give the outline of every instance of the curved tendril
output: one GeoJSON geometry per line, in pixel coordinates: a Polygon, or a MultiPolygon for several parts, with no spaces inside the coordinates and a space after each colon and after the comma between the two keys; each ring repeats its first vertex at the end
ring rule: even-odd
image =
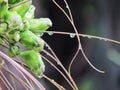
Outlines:
{"type": "Polygon", "coordinates": [[[86,55],[85,55],[83,50],[81,50],[82,53],[84,57],[89,64],[92,68],[100,73],[105,73],[105,71],[100,70],[95,67],[89,60],[86,55]]]}
{"type": "MultiPolygon", "coordinates": [[[[82,53],[87,62],[89,63],[92,68],[101,73],[102,73],[104,72],[98,69],[94,66],[93,66],[91,62],[90,64],[90,61],[87,57],[84,52],[81,44],[80,39],[77,28],[76,27],[73,21],[72,22],[73,19],[72,16],[71,11],[69,7],[69,5],[67,9],[68,9],[70,15],[71,15],[70,18],[68,15],[62,8],[58,3],[53,0],[52,0],[56,5],[66,16],[72,25],[76,34],[78,42],[78,48],[75,54],[75,56],[77,56],[78,52],[78,50],[81,50],[82,53]],[[70,19],[71,16],[72,19],[72,20],[70,19]],[[79,49],[79,47],[80,47],[80,48],[79,49]]],[[[76,57],[73,57],[72,62],[70,64],[69,69],[75,59],[76,57]]],[[[63,1],[67,4],[65,5],[68,5],[66,1],[66,0],[63,1]]]]}

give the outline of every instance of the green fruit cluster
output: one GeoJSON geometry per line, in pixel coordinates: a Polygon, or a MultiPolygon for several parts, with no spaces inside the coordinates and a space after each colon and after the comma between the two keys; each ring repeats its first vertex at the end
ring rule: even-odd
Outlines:
{"type": "Polygon", "coordinates": [[[4,42],[4,38],[5,36],[10,45],[9,49],[8,51],[10,56],[13,57],[17,56],[17,55],[21,56],[23,60],[33,73],[37,76],[41,76],[43,73],[45,69],[45,67],[44,62],[43,62],[40,54],[38,53],[41,52],[43,50],[44,46],[44,42],[41,37],[39,37],[38,32],[36,35],[35,30],[39,30],[42,32],[43,32],[48,29],[48,28],[52,26],[52,23],[50,19],[48,18],[42,18],[36,19],[34,16],[35,8],[33,4],[32,6],[32,0],[31,0],[27,2],[9,9],[9,5],[13,5],[21,2],[24,0],[0,0],[0,43],[2,43],[4,42]],[[20,47],[16,44],[19,43],[23,46],[27,48],[27,50],[25,51],[21,51],[20,47]]]}

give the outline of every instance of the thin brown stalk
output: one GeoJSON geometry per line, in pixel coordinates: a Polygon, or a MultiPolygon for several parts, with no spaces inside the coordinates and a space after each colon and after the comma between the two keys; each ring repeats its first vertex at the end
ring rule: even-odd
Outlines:
{"type": "MultiPolygon", "coordinates": [[[[118,44],[120,44],[120,41],[118,41],[111,39],[103,37],[91,35],[83,34],[79,34],[80,37],[82,37],[90,39],[95,39],[102,40],[113,43],[118,44]]],[[[53,32],[51,33],[56,34],[69,35],[70,37],[70,34],[77,35],[74,33],[67,32],[53,31],[47,31],[43,32],[46,33],[53,32]]],[[[34,30],[37,32],[41,32],[42,31],[34,30]]]]}
{"type": "Polygon", "coordinates": [[[13,77],[10,75],[11,82],[13,86],[14,90],[17,90],[15,82],[13,77]]]}
{"type": "MultiPolygon", "coordinates": [[[[27,84],[25,83],[26,85],[28,84],[30,88],[30,89],[34,90],[34,89],[29,81],[26,76],[17,67],[15,67],[17,71],[19,72],[25,80],[27,82],[27,84]]],[[[7,72],[10,72],[12,74],[10,71],[7,69],[8,71],[7,72]]],[[[17,80],[22,81],[21,79],[19,80],[19,78],[17,80]]],[[[8,68],[7,65],[6,66],[8,68]]],[[[6,68],[3,68],[6,69],[6,68]]],[[[13,78],[13,77],[12,77],[13,78]]],[[[17,77],[16,77],[17,78],[17,77]]],[[[24,83],[24,82],[23,82],[24,83]]],[[[27,89],[27,88],[26,89],[27,89]]],[[[17,89],[16,90],[17,90],[17,89]]]]}
{"type": "MultiPolygon", "coordinates": [[[[67,9],[69,10],[69,13],[71,16],[69,17],[68,15],[62,8],[55,0],[51,0],[53,1],[53,4],[54,2],[56,6],[63,12],[70,22],[73,27],[76,34],[77,39],[78,43],[78,48],[75,54],[75,55],[78,54],[79,50],[81,51],[85,59],[89,64],[92,68],[101,73],[105,72],[103,71],[102,71],[93,66],[89,59],[87,57],[84,52],[81,44],[80,39],[77,28],[76,27],[73,21],[69,20],[69,18],[72,17],[72,16],[71,11],[69,7],[69,5],[67,9]],[[66,16],[66,14],[67,14],[67,15],[66,16]]],[[[70,61],[72,61],[70,64],[71,66],[76,57],[72,57],[74,58],[70,61]]],[[[66,0],[63,1],[68,5],[66,1],[66,0]]],[[[70,66],[69,68],[71,68],[70,66]]],[[[72,18],[72,19],[73,19],[74,18],[72,18]]]]}
{"type": "Polygon", "coordinates": [[[72,17],[71,9],[70,9],[68,4],[66,0],[64,0],[64,1],[66,5],[66,7],[69,13],[71,21],[74,22],[73,15],[72,17]]]}
{"type": "Polygon", "coordinates": [[[28,77],[38,86],[40,90],[45,90],[45,88],[41,85],[43,84],[39,84],[41,83],[33,76],[26,70],[21,66],[13,60],[6,55],[4,53],[0,51],[0,57],[1,57],[5,60],[6,60],[13,65],[18,66],[16,67],[20,69],[18,70],[20,70],[28,77]]]}
{"type": "Polygon", "coordinates": [[[45,50],[41,51],[43,52],[47,55],[51,57],[52,59],[58,63],[58,62],[55,57],[45,50]]]}
{"type": "MultiPolygon", "coordinates": [[[[120,44],[120,42],[115,40],[102,37],[90,35],[83,34],[79,34],[79,36],[83,37],[87,37],[89,39],[97,39],[107,41],[113,43],[120,44]]],[[[43,33],[47,33],[51,32],[55,34],[59,34],[70,35],[70,34],[77,35],[74,33],[66,32],[52,31],[47,31],[43,33]]],[[[93,68],[99,72],[104,73],[104,71],[99,70],[94,67],[89,61],[86,57],[85,54],[84,56],[88,62],[93,68]]],[[[75,58],[74,56],[74,58],[71,62],[69,67],[69,71],[70,73],[70,69],[73,62],[75,58]]],[[[83,52],[83,51],[82,50],[82,52],[83,52]]],[[[76,55],[77,55],[77,54],[76,53],[76,55]]]]}
{"type": "MultiPolygon", "coordinates": [[[[27,85],[23,80],[18,77],[13,73],[11,71],[4,67],[1,67],[7,72],[19,82],[26,90],[28,90],[28,88],[31,89],[30,86],[27,85]]],[[[13,90],[14,90],[14,89],[13,88],[13,90]]]]}
{"type": "Polygon", "coordinates": [[[63,12],[70,22],[71,22],[71,20],[69,16],[59,4],[54,0],[52,0],[55,5],[63,12]]]}
{"type": "Polygon", "coordinates": [[[0,75],[0,79],[7,89],[10,90],[9,86],[8,85],[2,77],[0,75]]]}
{"type": "MultiPolygon", "coordinates": [[[[15,65],[13,65],[16,70],[20,73],[28,84],[31,88],[32,90],[33,88],[31,85],[31,84],[27,78],[23,73],[23,72],[18,69],[15,65]]],[[[18,61],[17,59],[16,61],[18,61]]],[[[20,63],[20,62],[19,61],[19,63],[20,63]]]]}
{"type": "MultiPolygon", "coordinates": [[[[11,84],[7,79],[1,70],[0,69],[0,73],[2,77],[5,81],[9,88],[7,89],[10,90],[14,90],[13,86],[11,84]]],[[[1,65],[1,67],[2,67],[2,66],[1,65]]]]}
{"type": "Polygon", "coordinates": [[[45,75],[43,75],[44,78],[50,82],[60,90],[67,90],[65,88],[56,82],[52,79],[51,79],[45,75]]]}
{"type": "MultiPolygon", "coordinates": [[[[13,77],[9,74],[6,76],[11,78],[10,79],[12,85],[14,89],[14,90],[18,90],[16,88],[16,85],[13,77]]],[[[3,65],[1,65],[0,65],[4,70],[3,66],[5,64],[5,67],[8,69],[9,69],[7,63],[6,65],[5,63],[5,61],[3,65]]],[[[0,59],[3,61],[4,61],[1,57],[0,59]]]]}
{"type": "MultiPolygon", "coordinates": [[[[55,0],[52,0],[55,4],[65,15],[68,19],[69,20],[72,26],[72,25],[76,34],[77,40],[78,41],[78,47],[77,50],[75,54],[71,61],[73,62],[75,60],[76,57],[75,56],[77,56],[77,55],[80,49],[82,50],[82,46],[81,46],[80,38],[78,34],[78,32],[73,20],[73,18],[71,13],[71,11],[68,4],[67,3],[66,0],[64,0],[65,4],[67,5],[67,8],[69,12],[70,17],[68,16],[68,14],[65,12],[65,10],[62,9],[62,7],[55,0]],[[70,19],[70,18],[72,18],[70,19]]],[[[76,84],[75,84],[76,89],[79,89],[76,87],[76,84]]]]}
{"type": "Polygon", "coordinates": [[[3,46],[5,48],[9,48],[7,45],[1,44],[0,45],[3,46]]]}
{"type": "Polygon", "coordinates": [[[65,79],[73,89],[74,90],[76,89],[74,87],[68,79],[57,67],[46,58],[42,55],[40,56],[45,60],[53,67],[55,68],[53,69],[56,69],[65,79]]]}
{"type": "Polygon", "coordinates": [[[67,71],[58,58],[50,46],[49,45],[47,46],[51,52],[58,62],[57,63],[64,71],[67,75],[74,86],[76,88],[73,90],[78,90],[76,85],[73,79],[69,73],[67,71]]]}

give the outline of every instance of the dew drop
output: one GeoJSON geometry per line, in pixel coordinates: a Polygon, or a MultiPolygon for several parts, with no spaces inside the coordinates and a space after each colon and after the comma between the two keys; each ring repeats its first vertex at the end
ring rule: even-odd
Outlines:
{"type": "Polygon", "coordinates": [[[93,38],[89,36],[88,36],[89,39],[93,38]]]}
{"type": "Polygon", "coordinates": [[[79,49],[82,49],[81,43],[79,46],[79,49]]]}
{"type": "Polygon", "coordinates": [[[45,44],[46,47],[48,47],[48,44],[45,44]]]}
{"type": "Polygon", "coordinates": [[[60,65],[60,62],[58,60],[57,64],[60,65]]]}
{"type": "Polygon", "coordinates": [[[48,32],[48,35],[53,35],[53,32],[48,32]]]}
{"type": "Polygon", "coordinates": [[[75,34],[71,33],[70,32],[70,37],[73,38],[75,37],[75,34]]]}
{"type": "Polygon", "coordinates": [[[40,33],[39,35],[40,37],[44,35],[44,33],[40,33]]]}
{"type": "Polygon", "coordinates": [[[101,38],[99,38],[99,40],[104,40],[101,38]]]}
{"type": "Polygon", "coordinates": [[[70,6],[66,5],[66,8],[69,9],[69,7],[70,6]]]}
{"type": "Polygon", "coordinates": [[[106,38],[104,41],[108,41],[106,38]]]}
{"type": "Polygon", "coordinates": [[[53,78],[51,81],[54,82],[53,78]]]}
{"type": "Polygon", "coordinates": [[[84,37],[86,37],[86,35],[81,36],[84,37]]]}
{"type": "Polygon", "coordinates": [[[50,49],[49,45],[47,44],[44,45],[48,48],[46,49],[50,49]]]}

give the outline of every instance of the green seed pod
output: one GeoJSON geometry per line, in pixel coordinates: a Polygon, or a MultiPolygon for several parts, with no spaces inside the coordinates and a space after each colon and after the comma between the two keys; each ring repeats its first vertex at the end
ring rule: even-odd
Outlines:
{"type": "Polygon", "coordinates": [[[24,3],[9,10],[14,11],[15,11],[23,18],[28,10],[29,10],[29,8],[32,3],[32,1],[31,1],[24,3]]]}
{"type": "Polygon", "coordinates": [[[41,57],[39,53],[38,53],[33,50],[28,50],[30,51],[21,52],[21,54],[20,55],[25,63],[36,76],[41,76],[45,70],[45,67],[44,62],[43,62],[41,57]]]}
{"type": "Polygon", "coordinates": [[[22,45],[30,49],[32,48],[33,49],[39,52],[43,50],[44,45],[44,41],[33,33],[31,31],[27,30],[20,33],[21,37],[20,35],[21,38],[20,41],[22,45]]]}
{"type": "Polygon", "coordinates": [[[19,3],[20,2],[24,0],[9,0],[8,3],[11,4],[19,3]]]}
{"type": "Polygon", "coordinates": [[[50,19],[48,18],[41,18],[39,19],[31,19],[29,20],[30,24],[30,30],[34,32],[34,30],[39,30],[44,31],[48,29],[48,28],[52,26],[52,23],[50,19]]]}
{"type": "Polygon", "coordinates": [[[8,12],[6,15],[6,20],[5,20],[8,24],[8,30],[12,31],[15,30],[22,30],[23,29],[23,25],[21,16],[18,14],[16,13],[18,12],[13,11],[15,12],[8,12]]]}
{"type": "Polygon", "coordinates": [[[8,53],[10,57],[14,57],[20,54],[20,48],[17,46],[13,46],[15,45],[11,46],[10,47],[8,51],[8,53]]]}
{"type": "Polygon", "coordinates": [[[7,28],[7,24],[5,23],[0,23],[0,35],[2,35],[6,33],[7,28]]]}

